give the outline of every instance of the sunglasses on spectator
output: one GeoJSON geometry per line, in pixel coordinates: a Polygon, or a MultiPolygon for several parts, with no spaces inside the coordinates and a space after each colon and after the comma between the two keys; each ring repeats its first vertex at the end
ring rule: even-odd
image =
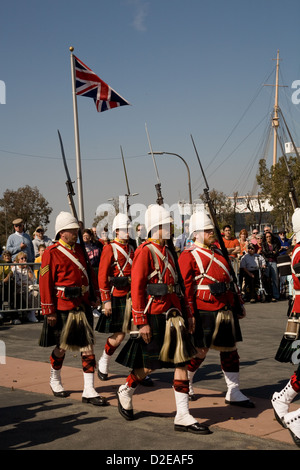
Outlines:
{"type": "Polygon", "coordinates": [[[258,231],[254,232],[255,231],[251,232],[254,234],[258,234],[258,231]]]}

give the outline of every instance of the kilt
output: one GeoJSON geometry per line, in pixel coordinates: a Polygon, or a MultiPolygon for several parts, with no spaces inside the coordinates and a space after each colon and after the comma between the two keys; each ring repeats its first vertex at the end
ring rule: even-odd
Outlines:
{"type": "MultiPolygon", "coordinates": [[[[66,323],[69,315],[69,311],[56,311],[57,317],[57,323],[53,326],[49,326],[47,319],[47,315],[44,315],[44,320],[40,337],[39,342],[39,346],[43,347],[58,346],[59,348],[60,342],[60,338],[63,327],[66,323]]],[[[89,305],[85,305],[80,307],[85,313],[87,320],[93,330],[93,316],[92,309],[89,305]]]]}
{"type": "Polygon", "coordinates": [[[95,330],[100,333],[112,333],[119,332],[123,331],[123,326],[127,295],[120,297],[116,297],[112,296],[112,314],[109,316],[107,316],[102,313],[101,314],[96,325],[95,330]]]}
{"type": "Polygon", "coordinates": [[[233,322],[222,322],[217,326],[217,318],[220,311],[195,310],[195,331],[193,334],[193,342],[195,347],[200,348],[210,348],[222,351],[236,350],[236,342],[242,341],[242,337],[238,319],[237,320],[233,314],[233,322]],[[216,336],[216,329],[218,333],[216,336]]]}
{"type": "MultiPolygon", "coordinates": [[[[159,359],[161,349],[163,345],[165,337],[166,321],[166,316],[163,314],[148,314],[148,323],[151,329],[152,335],[150,343],[146,344],[141,337],[135,339],[130,337],[121,350],[115,361],[124,366],[132,369],[145,368],[153,370],[165,368],[171,368],[182,367],[190,361],[187,361],[183,363],[175,364],[172,362],[164,362],[159,359]]],[[[193,349],[193,347],[190,336],[185,342],[185,347],[188,352],[193,349]]]]}

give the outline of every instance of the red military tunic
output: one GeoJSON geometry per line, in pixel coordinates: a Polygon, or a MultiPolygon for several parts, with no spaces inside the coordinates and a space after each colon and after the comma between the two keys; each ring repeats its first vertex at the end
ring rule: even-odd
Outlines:
{"type": "MultiPolygon", "coordinates": [[[[39,283],[40,291],[42,314],[47,315],[55,313],[56,310],[67,311],[75,308],[84,302],[89,304],[89,283],[86,271],[86,263],[83,251],[79,244],[75,244],[72,248],[61,240],[46,249],[43,255],[42,260],[39,283]],[[56,288],[59,287],[71,287],[81,287],[83,294],[79,297],[67,299],[63,291],[56,288]],[[71,259],[66,254],[73,256],[79,262],[79,266],[71,259]]],[[[95,290],[98,290],[96,277],[94,276],[93,282],[95,290]]]]}
{"type": "Polygon", "coordinates": [[[295,246],[292,253],[291,268],[292,266],[292,273],[294,288],[295,293],[293,306],[292,310],[296,313],[300,313],[300,282],[299,273],[298,275],[294,272],[293,267],[295,264],[300,263],[300,243],[298,242],[295,246]]]}
{"type": "Polygon", "coordinates": [[[225,305],[229,305],[233,306],[234,300],[233,292],[229,291],[216,296],[211,293],[208,286],[217,282],[225,282],[229,289],[229,285],[231,278],[228,264],[223,256],[221,251],[215,246],[211,249],[206,246],[196,243],[182,252],[179,258],[179,263],[180,269],[185,285],[185,301],[188,309],[193,315],[196,308],[200,310],[215,311],[222,309],[225,305]],[[199,255],[200,262],[197,261],[199,255]]]}
{"type": "Polygon", "coordinates": [[[166,246],[162,246],[154,241],[148,240],[140,245],[136,251],[133,262],[131,275],[132,279],[131,286],[132,310],[133,321],[135,325],[142,325],[147,324],[147,314],[160,314],[167,311],[172,307],[180,309],[180,301],[178,295],[174,293],[169,293],[163,296],[155,297],[149,302],[152,297],[146,293],[147,284],[158,283],[159,279],[159,275],[156,271],[153,257],[148,245],[152,245],[160,252],[163,259],[156,255],[159,266],[160,273],[162,274],[162,282],[169,286],[173,286],[177,283],[176,274],[176,270],[174,260],[170,251],[166,246]],[[147,306],[147,311],[145,311],[147,306]]]}
{"type": "Polygon", "coordinates": [[[98,274],[98,281],[102,303],[103,302],[111,300],[111,291],[115,297],[125,296],[130,291],[130,284],[124,288],[120,289],[114,286],[112,291],[112,286],[109,278],[119,277],[120,275],[130,277],[131,275],[131,267],[134,254],[134,250],[132,246],[127,243],[122,243],[115,240],[112,242],[104,246],[101,256],[98,274]]]}

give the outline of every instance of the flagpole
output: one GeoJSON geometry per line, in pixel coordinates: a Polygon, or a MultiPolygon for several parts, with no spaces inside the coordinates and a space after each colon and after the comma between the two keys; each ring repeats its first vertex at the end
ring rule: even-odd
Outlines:
{"type": "Polygon", "coordinates": [[[81,161],[80,148],[79,137],[78,114],[77,109],[76,86],[75,69],[73,52],[74,48],[71,46],[69,49],[71,53],[71,65],[72,87],[73,102],[74,122],[75,144],[76,157],[77,175],[78,198],[79,206],[79,220],[82,221],[84,227],[84,210],[83,197],[82,180],[81,161]]]}

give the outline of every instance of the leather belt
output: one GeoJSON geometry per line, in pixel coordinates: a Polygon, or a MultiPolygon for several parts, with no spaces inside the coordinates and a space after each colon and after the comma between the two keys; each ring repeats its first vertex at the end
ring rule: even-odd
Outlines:
{"type": "Polygon", "coordinates": [[[60,291],[64,292],[66,297],[69,298],[74,298],[82,296],[87,292],[89,291],[89,286],[55,286],[56,291],[60,291]]]}

